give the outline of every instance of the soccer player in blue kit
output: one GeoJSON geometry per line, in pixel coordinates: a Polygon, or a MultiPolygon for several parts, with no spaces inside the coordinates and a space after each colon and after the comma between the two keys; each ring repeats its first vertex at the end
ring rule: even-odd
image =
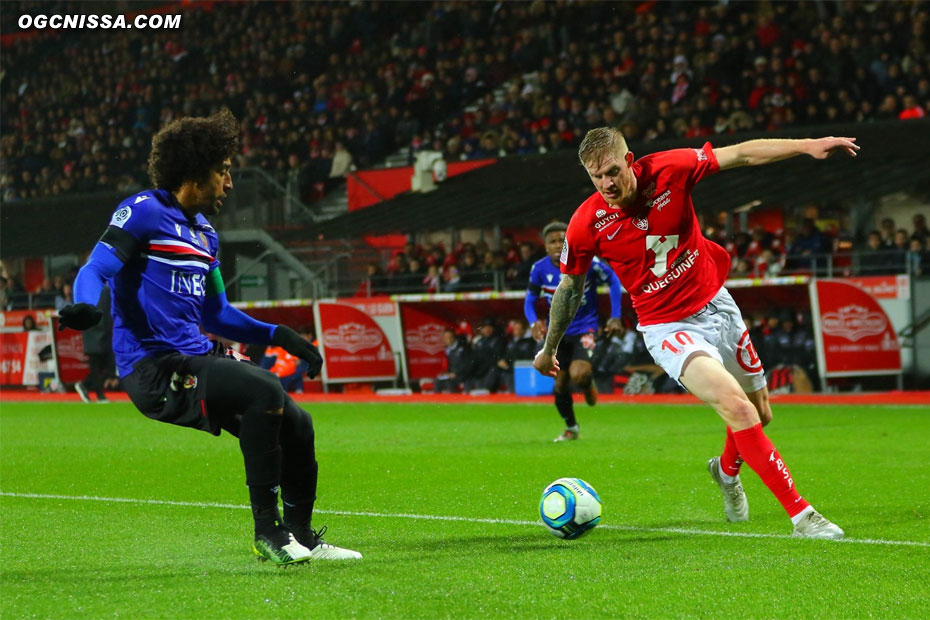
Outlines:
{"type": "Polygon", "coordinates": [[[230,166],[238,147],[239,123],[226,108],[209,117],[179,119],[163,127],[154,138],[147,168],[154,188],[122,200],[75,282],[73,304],[60,309],[60,328],[86,329],[100,322],[101,312],[96,306],[105,281],[112,291],[113,345],[119,374],[133,404],[147,417],[220,435],[223,429],[240,440],[254,521],[254,552],[280,566],[315,559],[361,559],[360,553],[328,544],[321,537],[326,528],[312,530],[311,521],[318,476],[313,425],[310,415],[295,404],[276,377],[203,335],[201,329],[238,342],[277,345],[308,363],[311,378],[319,372],[324,361],[315,347],[289,327],[259,322],[229,305],[217,258],[218,236],[204,215],[217,215],[232,185],[230,166]],[[283,519],[278,508],[279,487],[284,506],[283,519]]]}
{"type": "MultiPolygon", "coordinates": [[[[595,258],[588,271],[583,298],[577,313],[566,331],[557,351],[560,369],[555,379],[553,394],[556,407],[566,426],[565,430],[555,438],[555,442],[575,440],[580,437],[578,424],[575,416],[570,384],[574,383],[582,389],[586,403],[590,406],[596,405],[598,395],[596,385],[593,380],[591,359],[595,348],[595,337],[599,324],[597,290],[599,284],[608,284],[611,306],[611,318],[607,321],[606,329],[610,331],[623,329],[620,321],[622,288],[618,278],[611,268],[595,258]]],[[[524,303],[524,313],[533,331],[533,337],[538,340],[544,335],[547,327],[546,322],[538,317],[534,306],[541,295],[548,305],[561,279],[559,262],[565,239],[566,224],[562,222],[552,222],[541,230],[547,256],[535,262],[530,271],[529,284],[524,303]]]]}

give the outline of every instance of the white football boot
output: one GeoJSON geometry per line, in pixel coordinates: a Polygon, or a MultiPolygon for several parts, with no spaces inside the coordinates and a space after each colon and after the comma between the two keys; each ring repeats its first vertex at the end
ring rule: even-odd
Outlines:
{"type": "Polygon", "coordinates": [[[294,527],[292,531],[299,542],[309,549],[309,559],[316,560],[341,560],[362,559],[362,555],[356,551],[338,547],[334,545],[327,543],[322,538],[327,529],[325,525],[319,531],[314,530],[307,525],[294,527]]]}
{"type": "Polygon", "coordinates": [[[801,518],[799,522],[795,525],[792,537],[819,539],[831,539],[835,540],[842,539],[845,535],[843,530],[833,523],[828,520],[815,510],[811,510],[801,518]]]}
{"type": "Polygon", "coordinates": [[[712,478],[718,485],[722,493],[724,501],[724,511],[727,518],[730,522],[743,522],[748,521],[749,509],[744,489],[740,481],[738,475],[733,483],[728,483],[722,478],[719,467],[720,457],[713,457],[708,461],[707,469],[712,478]]]}

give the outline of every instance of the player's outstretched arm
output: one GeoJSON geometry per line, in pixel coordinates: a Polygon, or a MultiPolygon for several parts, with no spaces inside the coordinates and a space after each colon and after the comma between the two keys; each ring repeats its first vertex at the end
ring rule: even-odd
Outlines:
{"type": "Polygon", "coordinates": [[[800,155],[809,155],[817,159],[824,159],[836,152],[841,151],[855,158],[860,148],[855,142],[857,138],[831,137],[812,139],[764,139],[752,140],[734,145],[713,149],[721,170],[743,166],[764,165],[800,155]]]}
{"type": "Polygon", "coordinates": [[[316,347],[291,328],[283,325],[275,325],[258,321],[230,305],[225,294],[225,286],[219,270],[215,268],[209,273],[207,291],[202,318],[203,327],[210,332],[238,342],[260,344],[272,344],[280,346],[293,355],[308,363],[307,375],[313,379],[322,368],[322,357],[316,347]]]}
{"type": "Polygon", "coordinates": [[[545,343],[534,359],[534,366],[540,373],[555,376],[559,370],[558,362],[555,355],[562,337],[573,319],[582,301],[584,293],[585,274],[577,275],[563,274],[559,284],[552,298],[550,310],[548,331],[546,337],[545,343]]]}
{"type": "Polygon", "coordinates": [[[105,282],[119,272],[124,263],[116,251],[105,243],[98,242],[85,265],[80,269],[74,283],[74,297],[75,303],[64,306],[59,311],[59,330],[70,328],[83,331],[98,324],[102,317],[102,313],[97,306],[105,282]]]}

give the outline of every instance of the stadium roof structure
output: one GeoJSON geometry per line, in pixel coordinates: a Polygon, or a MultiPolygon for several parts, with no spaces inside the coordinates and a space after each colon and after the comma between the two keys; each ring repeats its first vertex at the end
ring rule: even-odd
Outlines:
{"type": "MultiPolygon", "coordinates": [[[[699,147],[709,138],[716,147],[754,138],[799,137],[842,135],[855,137],[862,150],[856,159],[839,154],[824,162],[802,156],[762,167],[745,167],[709,177],[696,186],[693,195],[697,211],[707,214],[734,210],[755,200],[770,204],[797,205],[807,203],[828,204],[852,199],[869,200],[900,191],[930,193],[930,119],[822,127],[806,127],[800,130],[733,136],[719,136],[687,141],[666,141],[629,145],[636,156],[670,148],[699,147]]],[[[573,149],[542,155],[504,157],[495,164],[445,180],[436,190],[425,194],[406,193],[364,209],[354,211],[314,226],[312,235],[333,239],[392,233],[411,233],[470,228],[518,228],[540,226],[555,218],[568,220],[576,207],[594,191],[573,149]]],[[[289,231],[287,236],[305,236],[307,231],[289,231]]]]}

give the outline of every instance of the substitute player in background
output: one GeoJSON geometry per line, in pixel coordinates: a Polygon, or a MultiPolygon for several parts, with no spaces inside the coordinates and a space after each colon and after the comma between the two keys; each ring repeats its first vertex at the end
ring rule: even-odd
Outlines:
{"type": "MultiPolygon", "coordinates": [[[[593,379],[591,359],[595,348],[595,334],[599,325],[597,290],[599,284],[608,284],[611,304],[611,316],[606,325],[608,331],[623,329],[620,319],[622,289],[616,274],[604,263],[594,257],[588,269],[579,309],[558,345],[557,355],[561,369],[556,375],[553,393],[555,405],[566,426],[565,431],[553,440],[557,442],[579,439],[580,433],[573,406],[571,383],[578,385],[583,391],[586,403],[590,406],[596,405],[598,393],[593,379]]],[[[561,277],[559,259],[565,239],[566,224],[562,222],[552,222],[543,228],[542,233],[547,255],[533,264],[530,272],[528,289],[525,297],[524,310],[527,320],[532,327],[534,338],[541,339],[546,332],[546,321],[538,318],[535,308],[536,301],[542,296],[549,305],[561,277]]]]}
{"type": "Polygon", "coordinates": [[[859,149],[852,138],[754,140],[726,147],[685,148],[656,153],[635,161],[620,131],[606,126],[589,131],[579,148],[579,157],[597,191],[577,208],[569,224],[560,260],[564,276],[552,298],[547,339],[533,364],[542,373],[556,375],[561,365],[554,354],[583,297],[585,276],[596,254],[613,268],[630,294],[648,349],[656,362],[693,394],[713,407],[727,424],[724,452],[708,462],[709,473],[723,491],[725,514],[731,522],[748,520],[748,506],[738,473],[742,462],[746,462],[761,478],[788,513],[794,525],[794,536],[814,538],[842,538],[844,531],[818,513],[796,490],[791,472],[762,428],[772,417],[764,374],[736,304],[723,285],[729,268],[730,258],[723,248],[703,237],[691,199],[691,189],[699,180],[718,171],[746,165],[761,165],[805,154],[821,160],[840,150],[854,157],[859,149]]]}
{"type": "Polygon", "coordinates": [[[113,344],[119,374],[134,405],[149,418],[219,435],[223,429],[240,439],[254,520],[254,550],[259,556],[281,565],[316,559],[358,559],[360,554],[328,544],[310,527],[318,475],[312,419],[286,393],[276,377],[201,334],[201,329],[238,342],[277,345],[308,363],[311,378],[321,370],[322,358],[315,347],[289,327],[258,322],[228,304],[217,258],[218,236],[204,215],[217,215],[231,186],[230,165],[238,144],[238,123],[226,108],[211,117],[178,119],[155,134],[148,170],[155,189],[144,191],[121,202],[74,284],[75,303],[59,310],[61,328],[87,329],[101,321],[101,312],[96,306],[105,281],[112,288],[113,344]],[[283,521],[278,510],[278,487],[284,503],[283,521]]]}

